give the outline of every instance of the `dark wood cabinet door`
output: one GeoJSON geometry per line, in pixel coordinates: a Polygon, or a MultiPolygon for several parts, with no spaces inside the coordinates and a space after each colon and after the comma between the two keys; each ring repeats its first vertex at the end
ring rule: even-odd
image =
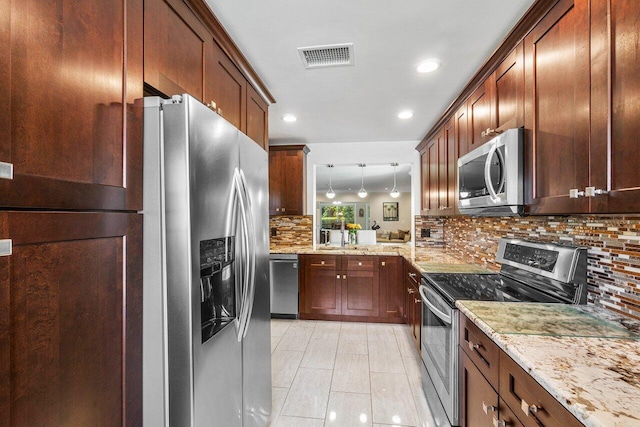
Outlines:
{"type": "Polygon", "coordinates": [[[380,300],[380,316],[395,319],[401,319],[403,315],[404,298],[403,285],[403,259],[399,256],[379,256],[379,278],[380,300]]]}
{"type": "Polygon", "coordinates": [[[467,113],[467,108],[466,104],[463,104],[454,115],[455,125],[455,135],[457,147],[457,156],[458,158],[462,156],[468,152],[468,146],[467,113]]]}
{"type": "Polygon", "coordinates": [[[636,1],[623,1],[599,0],[591,2],[591,39],[592,43],[591,56],[592,73],[591,92],[591,177],[590,185],[598,189],[608,190],[608,194],[598,195],[591,199],[591,211],[598,213],[640,212],[640,148],[637,139],[640,134],[640,81],[638,77],[640,73],[640,3],[636,1]]]}
{"type": "Polygon", "coordinates": [[[443,145],[443,136],[441,131],[431,142],[430,140],[425,149],[423,170],[424,174],[422,175],[424,196],[424,203],[422,207],[423,215],[437,215],[440,207],[440,196],[439,191],[440,169],[439,165],[440,159],[440,150],[443,145]]]}
{"type": "Polygon", "coordinates": [[[422,313],[422,306],[423,304],[417,287],[413,287],[412,297],[413,311],[413,321],[411,327],[411,331],[413,340],[416,347],[419,352],[420,350],[421,335],[422,313]]]}
{"type": "Polygon", "coordinates": [[[303,215],[304,211],[303,201],[304,199],[304,158],[305,154],[303,150],[286,150],[283,155],[282,180],[283,184],[281,188],[282,196],[282,202],[281,213],[287,215],[303,215]]]}
{"type": "Polygon", "coordinates": [[[302,255],[303,277],[300,290],[303,303],[304,311],[302,314],[338,315],[342,314],[342,285],[343,279],[340,273],[339,262],[339,256],[311,255],[302,255]]]}
{"type": "Polygon", "coordinates": [[[284,151],[269,150],[269,215],[279,215],[281,206],[283,202],[282,197],[282,190],[283,184],[282,179],[283,159],[284,151]]]}
{"type": "Polygon", "coordinates": [[[491,115],[492,106],[490,78],[475,90],[467,102],[468,126],[467,152],[471,151],[489,140],[493,136],[487,136],[485,132],[489,129],[493,129],[492,114],[491,115]]]}
{"type": "Polygon", "coordinates": [[[303,215],[305,206],[305,157],[308,150],[305,145],[296,145],[294,146],[274,146],[270,147],[269,156],[270,161],[269,168],[269,207],[270,215],[303,215]]]}
{"type": "Polygon", "coordinates": [[[440,186],[440,194],[444,195],[441,201],[442,205],[441,211],[441,215],[452,215],[456,213],[457,209],[457,161],[458,157],[457,144],[455,133],[455,121],[453,118],[444,126],[443,133],[443,145],[440,153],[442,157],[440,160],[440,167],[445,170],[440,172],[441,179],[440,186]]]}
{"type": "Polygon", "coordinates": [[[212,41],[207,48],[208,53],[206,61],[205,90],[205,102],[215,102],[217,106],[219,114],[243,132],[246,133],[247,91],[247,83],[246,79],[218,44],[212,41]]]}
{"type": "Polygon", "coordinates": [[[425,147],[420,153],[421,182],[420,183],[421,193],[420,197],[421,201],[421,215],[427,215],[428,211],[429,201],[429,187],[428,189],[429,181],[428,177],[429,171],[429,157],[427,148],[425,147]]]}
{"type": "Polygon", "coordinates": [[[0,37],[0,89],[6,97],[0,119],[0,162],[13,164],[13,179],[0,178],[0,207],[69,209],[134,210],[142,209],[142,108],[136,101],[142,97],[142,35],[142,0],[69,2],[62,0],[47,1],[29,0],[14,2],[3,0],[0,37]]]}
{"type": "Polygon", "coordinates": [[[494,105],[492,109],[492,126],[499,132],[509,129],[524,126],[524,73],[523,62],[524,54],[523,45],[521,42],[497,68],[490,80],[492,87],[492,97],[494,105]]]}
{"type": "Polygon", "coordinates": [[[204,102],[203,96],[206,45],[211,45],[213,41],[212,37],[200,20],[182,0],[145,0],[144,7],[144,81],[167,96],[187,93],[204,102]]]}
{"type": "Polygon", "coordinates": [[[142,216],[137,214],[111,213],[5,212],[0,213],[0,239],[13,239],[13,254],[0,257],[0,422],[2,426],[53,425],[117,426],[142,424],[142,216]]]}
{"type": "Polygon", "coordinates": [[[342,314],[350,316],[359,316],[378,317],[379,313],[379,278],[377,272],[373,270],[363,271],[353,270],[343,271],[342,278],[343,278],[342,289],[342,314]]]}
{"type": "Polygon", "coordinates": [[[251,85],[247,84],[247,110],[246,114],[247,118],[246,134],[266,150],[268,150],[268,105],[251,85]]]}
{"type": "Polygon", "coordinates": [[[525,69],[525,100],[526,186],[527,202],[530,213],[539,214],[568,213],[585,213],[589,211],[589,200],[584,197],[569,199],[570,188],[584,190],[589,182],[590,73],[588,5],[587,1],[560,0],[524,39],[525,69]]]}
{"type": "Polygon", "coordinates": [[[517,417],[514,413],[506,404],[502,399],[499,399],[499,403],[498,414],[499,418],[498,420],[502,425],[512,427],[524,427],[524,425],[517,417]]]}
{"type": "Polygon", "coordinates": [[[492,426],[494,417],[498,419],[499,398],[497,393],[465,353],[462,349],[459,353],[460,361],[460,382],[461,386],[460,397],[460,425],[464,427],[485,427],[492,426]]]}

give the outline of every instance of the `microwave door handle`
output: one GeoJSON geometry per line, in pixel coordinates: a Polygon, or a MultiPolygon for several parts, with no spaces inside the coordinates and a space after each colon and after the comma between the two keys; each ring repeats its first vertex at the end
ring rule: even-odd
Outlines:
{"type": "MultiPolygon", "coordinates": [[[[498,148],[496,143],[496,149],[495,153],[496,153],[499,159],[503,172],[506,170],[506,165],[505,161],[504,156],[500,150],[498,148]]],[[[506,177],[505,173],[501,173],[501,180],[500,185],[497,191],[498,194],[503,193],[505,185],[506,177]]]]}
{"type": "Polygon", "coordinates": [[[495,202],[498,200],[498,197],[494,187],[493,186],[491,180],[491,162],[494,155],[498,148],[497,143],[491,147],[486,159],[485,166],[484,175],[485,183],[490,194],[491,200],[495,202]]]}
{"type": "Polygon", "coordinates": [[[421,296],[424,303],[429,309],[432,312],[441,320],[447,324],[451,326],[452,321],[450,316],[444,313],[436,307],[430,302],[426,293],[427,287],[423,285],[420,285],[419,292],[421,296]]]}

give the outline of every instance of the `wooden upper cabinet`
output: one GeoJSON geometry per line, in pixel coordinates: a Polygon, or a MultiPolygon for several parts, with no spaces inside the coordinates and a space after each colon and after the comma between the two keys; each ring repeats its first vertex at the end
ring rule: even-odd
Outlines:
{"type": "Polygon", "coordinates": [[[270,147],[269,156],[269,211],[270,215],[304,215],[306,195],[305,193],[306,189],[305,183],[306,179],[306,154],[310,151],[305,145],[297,145],[295,146],[274,146],[270,147]]]}
{"type": "Polygon", "coordinates": [[[591,92],[591,129],[590,186],[596,189],[608,190],[608,194],[597,195],[591,199],[591,211],[598,213],[613,213],[640,212],[640,145],[637,140],[640,133],[640,78],[640,61],[640,2],[634,1],[591,0],[591,61],[592,69],[591,92]]]}
{"type": "Polygon", "coordinates": [[[210,53],[207,58],[205,102],[208,103],[212,101],[216,103],[220,115],[239,129],[246,133],[247,89],[248,84],[245,78],[217,43],[213,42],[209,50],[210,53]]]}
{"type": "MultiPolygon", "coordinates": [[[[13,164],[13,179],[0,178],[0,207],[114,210],[142,210],[142,107],[135,102],[142,97],[142,0],[76,2],[27,0],[16,2],[0,0],[1,15],[0,48],[0,90],[7,96],[0,119],[0,162],[13,164]]],[[[1,176],[7,176],[8,165],[3,165],[1,176]]]]}
{"type": "MultiPolygon", "coordinates": [[[[467,107],[464,103],[456,112],[454,115],[455,127],[455,134],[457,149],[457,156],[458,158],[462,156],[468,152],[468,147],[467,149],[468,141],[467,114],[467,107]]],[[[457,167],[457,161],[456,164],[457,167]]]]}
{"type": "Polygon", "coordinates": [[[451,215],[456,212],[457,176],[457,164],[458,154],[455,132],[455,121],[452,117],[443,127],[432,140],[427,143],[421,154],[422,184],[422,215],[451,215]]]}
{"type": "Polygon", "coordinates": [[[491,87],[490,78],[475,90],[467,102],[468,128],[467,152],[471,151],[486,142],[493,137],[486,134],[487,130],[492,128],[492,110],[491,87]]]}
{"type": "Polygon", "coordinates": [[[188,93],[203,102],[205,59],[206,45],[212,44],[212,37],[202,23],[186,4],[181,0],[145,0],[144,7],[144,81],[167,96],[188,93]]]}
{"type": "Polygon", "coordinates": [[[0,212],[0,239],[13,239],[13,254],[0,257],[0,426],[82,425],[87,426],[127,426],[142,425],[142,216],[136,214],[110,213],[12,212],[0,212]]]}
{"type": "Polygon", "coordinates": [[[523,45],[521,42],[502,62],[489,79],[491,86],[493,107],[492,105],[492,128],[499,132],[514,128],[524,126],[524,72],[523,64],[524,52],[523,45]]]}
{"type": "Polygon", "coordinates": [[[589,183],[590,72],[588,2],[583,0],[560,0],[524,39],[525,68],[525,110],[526,144],[526,194],[529,213],[538,214],[569,213],[584,213],[589,211],[589,201],[586,197],[569,198],[569,190],[574,189],[584,190],[589,183]]]}
{"type": "Polygon", "coordinates": [[[246,134],[266,150],[268,150],[268,105],[250,84],[247,84],[247,119],[246,134]]]}

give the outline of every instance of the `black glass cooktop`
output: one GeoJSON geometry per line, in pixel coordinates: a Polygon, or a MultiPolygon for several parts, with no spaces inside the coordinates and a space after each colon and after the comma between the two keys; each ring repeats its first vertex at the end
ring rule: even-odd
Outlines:
{"type": "Polygon", "coordinates": [[[537,302],[554,303],[563,301],[500,274],[490,274],[431,273],[423,275],[434,289],[445,298],[453,308],[456,300],[494,301],[517,302],[537,302]]]}

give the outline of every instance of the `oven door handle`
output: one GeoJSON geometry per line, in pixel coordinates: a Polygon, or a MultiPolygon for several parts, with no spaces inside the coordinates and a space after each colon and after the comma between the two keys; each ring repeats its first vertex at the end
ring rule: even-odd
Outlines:
{"type": "Polygon", "coordinates": [[[441,320],[450,326],[452,322],[451,316],[448,315],[440,310],[436,307],[430,302],[426,292],[428,288],[424,285],[420,285],[419,290],[420,294],[422,297],[423,302],[429,309],[432,312],[441,320]]]}

